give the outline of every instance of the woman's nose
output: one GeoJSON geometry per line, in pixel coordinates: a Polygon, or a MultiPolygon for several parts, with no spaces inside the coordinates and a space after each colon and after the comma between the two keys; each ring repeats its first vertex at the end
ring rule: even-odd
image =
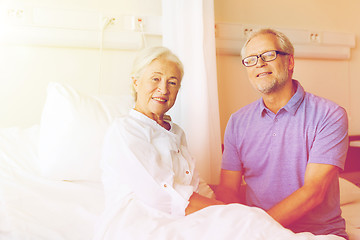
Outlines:
{"type": "Polygon", "coordinates": [[[167,94],[168,92],[168,87],[166,82],[163,81],[159,83],[158,87],[158,91],[163,94],[167,94]]]}

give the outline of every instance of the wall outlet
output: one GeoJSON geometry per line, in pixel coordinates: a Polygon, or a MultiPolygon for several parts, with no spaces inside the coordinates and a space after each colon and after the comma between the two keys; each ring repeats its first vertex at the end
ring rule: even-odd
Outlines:
{"type": "Polygon", "coordinates": [[[310,32],[309,35],[309,39],[311,43],[321,43],[321,34],[318,32],[310,32]]]}
{"type": "Polygon", "coordinates": [[[253,29],[251,28],[244,28],[243,34],[245,39],[247,39],[249,35],[253,32],[253,29]]]}
{"type": "Polygon", "coordinates": [[[10,24],[17,24],[24,23],[26,19],[25,20],[26,14],[25,16],[26,12],[24,8],[9,8],[5,10],[5,21],[10,24]]]}
{"type": "Polygon", "coordinates": [[[32,23],[32,9],[24,6],[25,7],[19,6],[12,6],[14,7],[9,6],[9,7],[1,9],[0,10],[0,21],[6,24],[11,25],[28,25],[32,23]]]}

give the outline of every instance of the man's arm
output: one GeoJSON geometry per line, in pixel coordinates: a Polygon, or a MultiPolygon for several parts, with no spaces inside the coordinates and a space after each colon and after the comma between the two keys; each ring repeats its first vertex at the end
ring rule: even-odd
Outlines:
{"type": "Polygon", "coordinates": [[[304,185],[296,191],[280,202],[267,211],[268,214],[285,227],[289,226],[291,224],[309,212],[314,208],[323,202],[325,196],[331,182],[337,177],[338,167],[328,164],[324,164],[308,163],[305,174],[304,185]]]}
{"type": "Polygon", "coordinates": [[[217,187],[215,191],[216,199],[217,199],[226,203],[243,203],[243,196],[240,191],[240,189],[242,181],[242,172],[240,171],[236,171],[226,170],[222,169],[221,172],[220,179],[220,183],[217,187]]]}

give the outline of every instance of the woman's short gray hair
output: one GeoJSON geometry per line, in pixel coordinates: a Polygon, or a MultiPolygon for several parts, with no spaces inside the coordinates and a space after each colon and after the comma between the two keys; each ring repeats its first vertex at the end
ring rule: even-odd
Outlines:
{"type": "Polygon", "coordinates": [[[251,40],[255,37],[261,35],[267,34],[271,34],[275,35],[277,39],[280,46],[280,49],[277,49],[292,55],[294,55],[294,48],[291,42],[287,36],[281,32],[278,31],[273,29],[267,28],[263,29],[262,29],[252,32],[249,36],[247,40],[241,50],[241,55],[243,58],[247,56],[245,56],[246,47],[251,40]]]}
{"type": "MultiPolygon", "coordinates": [[[[138,79],[149,64],[150,64],[156,59],[162,58],[170,61],[175,63],[177,65],[178,69],[180,72],[180,80],[179,78],[180,82],[182,78],[184,73],[183,65],[179,58],[169,49],[165,47],[159,46],[155,46],[157,47],[150,47],[143,50],[138,53],[133,63],[132,70],[130,74],[132,79],[138,79]]],[[[132,93],[135,99],[137,98],[135,90],[132,83],[132,93]]]]}

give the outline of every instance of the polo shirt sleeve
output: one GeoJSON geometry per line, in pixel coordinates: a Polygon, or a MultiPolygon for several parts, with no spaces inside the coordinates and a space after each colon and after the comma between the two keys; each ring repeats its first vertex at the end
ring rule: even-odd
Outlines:
{"type": "Polygon", "coordinates": [[[315,131],[316,136],[310,151],[309,156],[309,163],[318,163],[334,165],[344,170],[345,161],[348,147],[348,120],[346,111],[342,107],[338,106],[329,110],[328,108],[326,112],[322,113],[324,116],[321,122],[319,122],[315,131]]]}
{"type": "Polygon", "coordinates": [[[241,159],[240,154],[238,150],[238,146],[237,141],[238,141],[237,136],[239,129],[236,128],[236,123],[234,115],[232,115],[229,120],[225,131],[224,138],[224,150],[222,158],[222,169],[226,170],[237,171],[241,171],[242,169],[242,165],[240,159],[241,159]]]}

